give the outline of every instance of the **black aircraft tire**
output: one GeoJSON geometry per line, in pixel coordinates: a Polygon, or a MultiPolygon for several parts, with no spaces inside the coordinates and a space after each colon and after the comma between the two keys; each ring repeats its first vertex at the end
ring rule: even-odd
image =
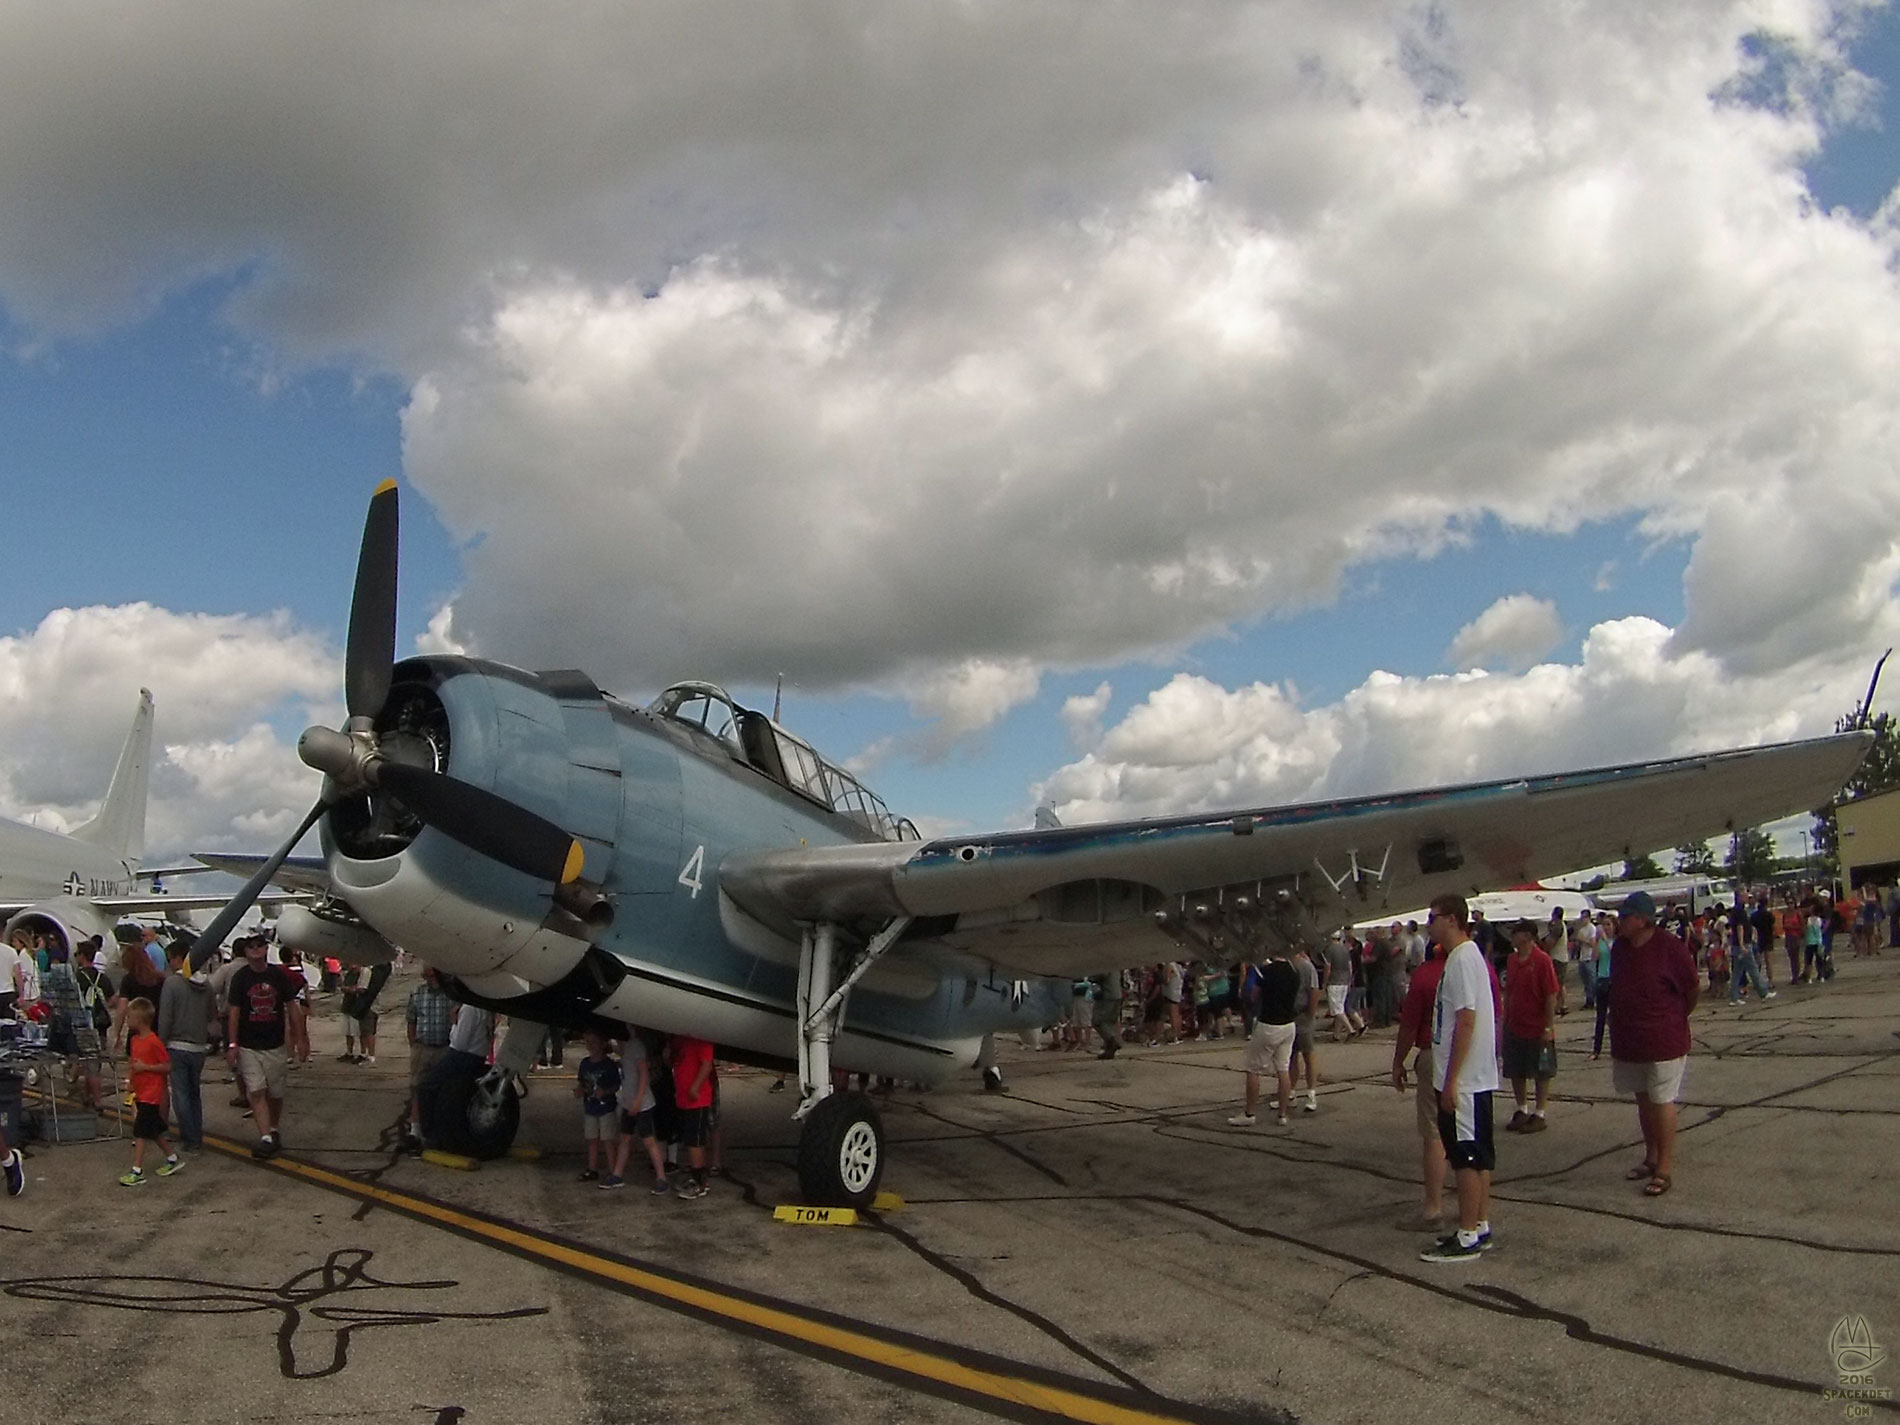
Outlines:
{"type": "Polygon", "coordinates": [[[492,1160],[506,1155],[518,1131],[520,1116],[520,1100],[512,1082],[503,1085],[499,1097],[484,1104],[477,1100],[480,1093],[479,1082],[470,1083],[458,1121],[460,1143],[455,1150],[481,1160],[492,1160]]]}
{"type": "Polygon", "coordinates": [[[874,1199],[883,1173],[885,1140],[879,1115],[865,1094],[833,1092],[816,1107],[805,1121],[797,1150],[801,1194],[812,1205],[867,1208],[874,1199]]]}

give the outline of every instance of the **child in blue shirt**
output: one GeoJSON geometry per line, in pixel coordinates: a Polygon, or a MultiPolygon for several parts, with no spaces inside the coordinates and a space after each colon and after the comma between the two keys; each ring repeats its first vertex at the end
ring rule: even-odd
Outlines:
{"type": "Polygon", "coordinates": [[[591,1029],[583,1035],[587,1053],[578,1066],[574,1093],[583,1103],[583,1136],[586,1146],[586,1167],[579,1175],[582,1182],[599,1179],[599,1161],[604,1147],[610,1175],[604,1186],[619,1186],[619,1178],[611,1172],[619,1135],[618,1098],[622,1082],[621,1065],[610,1053],[605,1036],[591,1029]]]}

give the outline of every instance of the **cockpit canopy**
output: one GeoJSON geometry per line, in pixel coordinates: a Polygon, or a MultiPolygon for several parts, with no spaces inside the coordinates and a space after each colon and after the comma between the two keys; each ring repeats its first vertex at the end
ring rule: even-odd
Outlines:
{"type": "Polygon", "coordinates": [[[729,754],[773,780],[825,808],[851,819],[885,841],[914,841],[922,838],[911,820],[893,815],[879,797],[846,771],[824,759],[810,745],[759,712],[741,707],[722,688],[710,683],[694,681],[675,684],[657,697],[647,711],[704,733],[724,745],[729,754]]]}

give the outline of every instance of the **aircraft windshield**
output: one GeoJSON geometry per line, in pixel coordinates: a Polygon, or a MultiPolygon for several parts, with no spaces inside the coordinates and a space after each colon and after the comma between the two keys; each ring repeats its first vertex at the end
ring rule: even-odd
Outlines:
{"type": "Polygon", "coordinates": [[[891,813],[882,800],[848,772],[824,759],[808,744],[760,713],[740,707],[717,685],[695,682],[678,684],[662,693],[649,707],[649,711],[715,738],[735,757],[788,788],[837,813],[848,817],[886,842],[922,839],[913,822],[891,813]]]}
{"type": "Polygon", "coordinates": [[[686,683],[671,687],[657,699],[648,710],[705,732],[725,743],[735,752],[742,752],[738,729],[740,710],[723,690],[712,684],[686,683]]]}

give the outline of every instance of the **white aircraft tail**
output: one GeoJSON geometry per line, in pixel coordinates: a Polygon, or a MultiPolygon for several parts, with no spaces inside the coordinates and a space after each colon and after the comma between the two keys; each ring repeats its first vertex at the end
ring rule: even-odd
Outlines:
{"type": "Polygon", "coordinates": [[[149,689],[142,689],[135,716],[101,807],[93,819],[71,832],[73,838],[97,846],[115,858],[135,862],[143,855],[154,715],[154,699],[149,689]]]}

